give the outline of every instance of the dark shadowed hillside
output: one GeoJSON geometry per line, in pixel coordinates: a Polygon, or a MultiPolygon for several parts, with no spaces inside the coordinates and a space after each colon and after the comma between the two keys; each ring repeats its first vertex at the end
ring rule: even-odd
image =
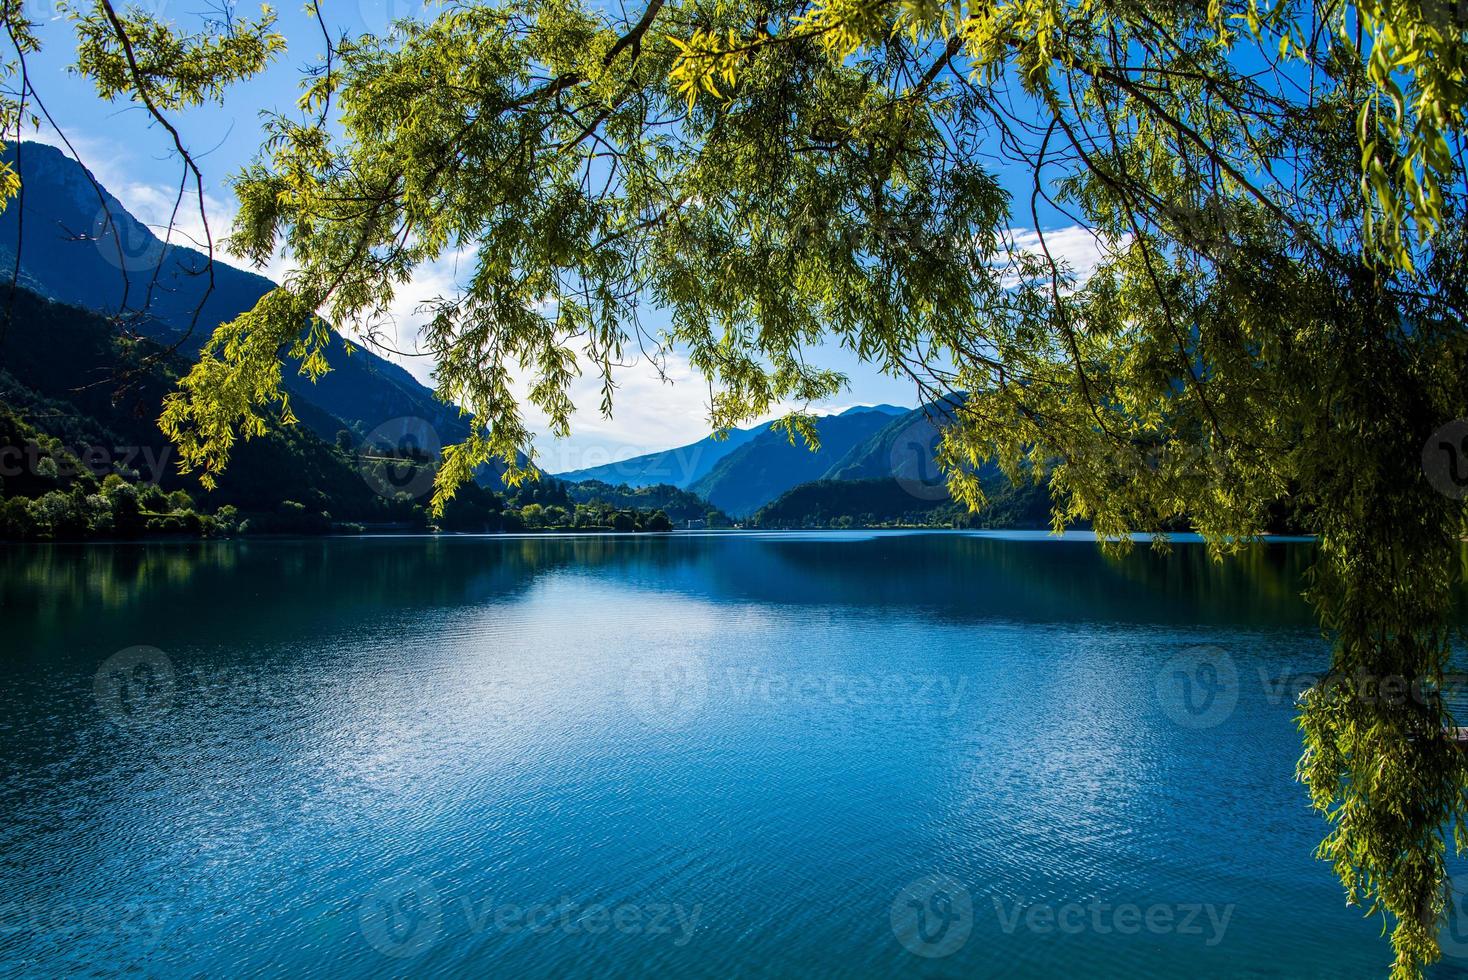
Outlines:
{"type": "MultiPolygon", "coordinates": [[[[217,325],[252,307],[274,284],[264,277],[224,264],[215,250],[214,285],[192,332],[185,336],[208,283],[204,254],[191,248],[163,244],[152,230],[135,219],[104,187],[100,199],[85,169],[51,146],[27,142],[21,145],[20,170],[26,193],[0,213],[0,261],[8,271],[14,261],[18,227],[25,229],[20,244],[21,284],[49,298],[107,315],[125,315],[129,327],[166,344],[180,342],[180,351],[193,357],[217,325]]],[[[441,442],[459,441],[469,430],[455,409],[440,402],[405,370],[361,348],[349,355],[337,336],[327,357],[334,370],[314,383],[287,369],[284,379],[294,405],[309,403],[318,410],[297,413],[323,437],[331,440],[342,421],[360,437],[390,419],[408,416],[425,418],[438,430],[441,442]]],[[[6,148],[4,159],[13,164],[17,155],[14,146],[6,148]]]]}
{"type": "Polygon", "coordinates": [[[832,465],[890,421],[892,417],[878,410],[823,417],[817,421],[820,447],[814,452],[798,439],[793,442],[783,431],[765,430],[722,459],[704,476],[688,488],[735,517],[748,515],[794,486],[821,478],[832,465]]]}

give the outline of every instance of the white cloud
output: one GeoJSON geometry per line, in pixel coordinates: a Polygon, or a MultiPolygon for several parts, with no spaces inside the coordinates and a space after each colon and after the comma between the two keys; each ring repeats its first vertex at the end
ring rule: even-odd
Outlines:
{"type": "MultiPolygon", "coordinates": [[[[547,437],[538,440],[539,464],[550,473],[594,466],[697,441],[709,434],[708,385],[681,354],[670,351],[664,365],[665,380],[645,358],[614,372],[613,417],[602,417],[600,377],[585,371],[571,386],[570,396],[577,409],[572,421],[572,437],[560,441],[547,437]]],[[[524,411],[532,429],[545,433],[549,431],[548,420],[528,403],[524,411]]],[[[516,379],[515,390],[522,396],[529,385],[522,379],[516,379]]]]}
{"type": "Polygon", "coordinates": [[[1033,229],[1014,229],[1007,242],[1013,250],[1043,258],[1047,254],[1070,271],[1075,277],[1077,283],[1083,283],[1096,271],[1097,267],[1125,242],[1111,244],[1093,229],[1080,225],[1038,231],[1033,229]]]}
{"type": "MultiPolygon", "coordinates": [[[[373,332],[382,343],[369,345],[372,352],[401,366],[427,387],[434,387],[433,373],[436,363],[433,357],[424,353],[420,346],[422,330],[430,317],[423,306],[439,296],[452,296],[461,289],[464,281],[473,268],[473,249],[461,249],[417,268],[410,282],[398,286],[394,292],[394,298],[382,321],[372,325],[373,332]]],[[[337,326],[343,333],[360,341],[363,333],[349,324],[337,326]]]]}

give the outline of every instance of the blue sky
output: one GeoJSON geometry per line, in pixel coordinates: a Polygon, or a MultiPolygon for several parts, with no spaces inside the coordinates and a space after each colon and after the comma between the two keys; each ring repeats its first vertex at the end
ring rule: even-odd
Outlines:
{"type": "MultiPolygon", "coordinates": [[[[102,102],[91,85],[67,71],[75,50],[70,25],[56,17],[55,0],[26,0],[28,18],[41,23],[42,52],[31,60],[32,77],[48,110],[98,178],[138,217],[162,230],[182,173],[168,136],[134,106],[102,102]]],[[[611,420],[599,416],[597,386],[589,377],[572,390],[578,409],[571,439],[553,440],[543,434],[537,441],[543,468],[556,472],[691,442],[707,434],[707,386],[675,354],[670,363],[671,385],[661,382],[644,363],[624,371],[611,420]]],[[[205,171],[207,211],[216,236],[227,226],[234,207],[228,179],[255,156],[260,136],[259,113],[270,110],[293,111],[303,67],[317,63],[323,48],[319,27],[303,10],[289,6],[278,9],[278,28],[288,39],[288,52],[261,76],[230,89],[225,106],[211,105],[172,117],[205,171]]],[[[814,352],[811,360],[848,374],[850,390],[830,403],[811,407],[819,412],[881,402],[909,406],[917,403],[913,384],[885,376],[834,346],[814,352]]],[[[424,15],[424,5],[408,0],[323,0],[323,11],[332,33],[381,32],[396,17],[424,15]]],[[[413,350],[419,302],[453,287],[457,271],[451,258],[428,268],[403,291],[395,311],[398,349],[413,350]]],[[[1047,239],[1084,271],[1095,259],[1095,246],[1088,233],[1057,215],[1054,227],[1047,227],[1047,239]]],[[[142,9],[189,27],[207,10],[206,0],[137,0],[142,9]]],[[[430,385],[433,363],[426,358],[393,358],[430,385]]],[[[1000,174],[1016,194],[1028,195],[1029,172],[1000,174]]],[[[182,233],[198,232],[197,214],[181,222],[182,233]]],[[[237,16],[255,16],[256,8],[240,5],[237,16]]],[[[57,143],[56,133],[44,130],[35,137],[57,143]]],[[[264,271],[277,277],[285,268],[277,265],[264,271]]],[[[543,431],[542,421],[531,413],[533,428],[543,431]]]]}

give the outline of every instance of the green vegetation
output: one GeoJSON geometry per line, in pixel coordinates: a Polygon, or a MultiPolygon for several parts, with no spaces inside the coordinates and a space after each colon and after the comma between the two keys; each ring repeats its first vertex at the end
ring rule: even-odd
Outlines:
{"type": "Polygon", "coordinates": [[[1049,528],[1051,501],[1044,487],[1031,484],[1011,485],[1006,481],[996,484],[984,509],[977,512],[950,499],[928,500],[917,498],[893,478],[850,480],[821,480],[795,487],[761,509],[749,521],[751,527],[782,529],[917,527],[982,529],[993,528],[1049,528]]]}
{"type": "Polygon", "coordinates": [[[626,510],[662,511],[674,522],[703,521],[709,526],[729,527],[732,523],[727,515],[710,505],[703,497],[667,484],[659,484],[634,488],[624,485],[615,486],[596,480],[587,480],[577,483],[565,485],[568,495],[579,504],[597,505],[626,510]]]}
{"type": "Polygon", "coordinates": [[[544,478],[511,491],[509,503],[524,530],[596,532],[615,531],[669,531],[674,529],[674,524],[668,513],[659,506],[659,494],[638,492],[625,487],[607,488],[611,492],[604,496],[591,491],[584,492],[576,485],[552,479],[544,478]],[[644,506],[629,506],[626,500],[635,500],[644,506]]]}
{"type": "Polygon", "coordinates": [[[124,468],[100,477],[55,437],[38,433],[0,402],[0,513],[0,540],[78,540],[107,537],[130,538],[150,534],[212,536],[235,533],[239,527],[236,509],[226,505],[213,514],[202,514],[191,495],[180,489],[167,494],[155,484],[137,482],[137,473],[124,468]]]}
{"type": "Polygon", "coordinates": [[[355,447],[345,429],[331,446],[304,428],[274,424],[266,435],[242,446],[234,463],[211,490],[175,470],[173,449],[156,424],[163,398],[188,364],[151,341],[120,335],[106,319],[17,290],[10,327],[0,339],[0,441],[0,540],[60,541],[169,535],[193,537],[267,533],[314,534],[368,530],[535,531],[544,529],[671,530],[672,523],[653,497],[616,506],[575,505],[558,480],[526,484],[508,501],[478,483],[467,484],[438,517],[431,516],[423,496],[434,480],[435,461],[375,447],[355,447]],[[575,509],[574,519],[558,520],[556,504],[575,509]]]}
{"type": "MultiPolygon", "coordinates": [[[[1439,679],[1449,665],[1464,504],[1423,477],[1423,446],[1468,404],[1468,45],[1458,4],[1375,0],[1322,5],[1304,0],[1020,0],[943,4],[880,0],[655,0],[621,9],[566,0],[512,0],[495,6],[450,5],[431,20],[337,45],[330,70],[307,73],[301,113],[270,116],[261,160],[240,176],[232,250],[260,264],[281,249],[299,272],[218,331],[165,405],[163,427],[207,487],[282,403],[282,352],[319,377],[330,335],[317,312],[338,323],[372,322],[419,267],[469,243],[477,250],[467,288],[437,301],[424,343],[439,356],[438,395],[470,411],[476,426],[436,473],[439,510],[493,456],[518,480],[532,446],[510,378],[528,381],[529,399],[564,434],[578,353],[603,382],[603,410],[611,411],[615,367],[638,342],[678,348],[709,382],[715,428],[837,395],[844,379],[807,356],[820,341],[842,345],[894,375],[969,395],[942,433],[941,456],[958,499],[981,510],[983,463],[1047,482],[1058,525],[1087,520],[1108,539],[1188,519],[1220,557],[1239,551],[1289,499],[1320,539],[1308,596],[1334,642],[1331,681],[1303,699],[1301,775],[1329,828],[1321,848],[1348,894],[1391,927],[1396,977],[1416,977],[1440,955],[1436,934],[1448,911],[1447,848],[1468,845],[1468,760],[1441,732],[1454,722],[1442,700],[1374,697],[1378,679],[1439,679]],[[1094,231],[1105,260],[1085,282],[1047,250],[1040,216],[1050,203],[1094,231]],[[1033,186],[1012,200],[997,175],[1018,160],[1033,168],[1033,186]],[[667,311],[667,332],[649,339],[636,326],[649,297],[667,311]]],[[[213,98],[280,50],[268,20],[187,36],[137,10],[98,0],[77,7],[78,69],[106,99],[137,102],[154,119],[213,98]]],[[[18,0],[6,0],[10,37],[21,54],[37,45],[18,0]]],[[[809,415],[784,418],[790,436],[815,437],[809,415]]],[[[23,107],[0,97],[11,133],[23,107]]]]}

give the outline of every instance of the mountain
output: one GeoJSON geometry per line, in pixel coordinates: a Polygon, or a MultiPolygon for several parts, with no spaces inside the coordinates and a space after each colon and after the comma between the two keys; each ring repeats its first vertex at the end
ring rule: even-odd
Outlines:
{"type": "Polygon", "coordinates": [[[813,453],[799,439],[793,446],[784,432],[763,425],[731,431],[726,439],[706,438],[687,445],[618,462],[555,474],[556,478],[573,483],[621,484],[634,490],[665,485],[697,494],[715,507],[737,516],[747,516],[788,490],[810,481],[897,478],[924,503],[949,499],[931,455],[938,433],[932,421],[942,415],[931,406],[926,411],[883,404],[853,407],[838,414],[822,417],[817,424],[821,446],[813,453]]]}
{"type": "Polygon", "coordinates": [[[681,490],[686,489],[705,475],[722,459],[766,430],[763,425],[747,429],[733,429],[723,440],[710,436],[696,442],[670,450],[647,454],[612,463],[554,474],[559,479],[574,483],[596,481],[612,485],[624,485],[633,489],[666,484],[681,490]]]}
{"type": "Polygon", "coordinates": [[[313,516],[328,511],[332,519],[383,522],[405,520],[412,506],[377,491],[357,460],[326,443],[305,426],[273,426],[265,436],[236,444],[232,460],[213,492],[205,492],[194,476],[177,473],[173,448],[156,424],[162,401],[189,363],[182,355],[166,353],[155,341],[122,337],[107,318],[18,289],[14,295],[11,320],[0,341],[0,410],[8,420],[4,442],[10,458],[0,496],[38,496],[52,489],[67,491],[88,473],[98,481],[114,472],[144,488],[154,486],[165,492],[185,491],[202,510],[212,512],[226,505],[249,513],[274,514],[286,500],[313,516]],[[38,473],[30,458],[41,453],[70,463],[38,473]]]}
{"type": "Polygon", "coordinates": [[[938,490],[944,482],[935,461],[941,426],[953,421],[951,408],[962,396],[953,395],[892,417],[830,466],[824,477],[833,480],[851,480],[891,478],[909,485],[921,495],[928,495],[935,499],[947,499],[947,494],[938,490]]]}
{"type": "Polygon", "coordinates": [[[886,404],[879,404],[871,406],[855,406],[838,414],[847,415],[874,412],[891,416],[898,416],[905,415],[911,410],[903,407],[886,404]]]}
{"type": "MultiPolygon", "coordinates": [[[[0,293],[9,315],[0,334],[0,541],[129,538],[155,534],[210,535],[266,532],[319,533],[361,525],[422,530],[430,525],[426,505],[437,466],[430,453],[411,454],[405,444],[328,444],[306,426],[270,425],[264,435],[235,445],[230,465],[218,475],[218,487],[206,492],[195,475],[177,472],[173,447],[156,424],[162,402],[191,362],[150,339],[121,334],[109,318],[20,289],[0,293]]],[[[446,531],[596,530],[601,531],[671,531],[673,524],[664,508],[702,519],[709,511],[705,502],[673,487],[628,491],[623,487],[587,487],[588,502],[573,499],[568,484],[544,477],[515,489],[509,501],[476,482],[465,483],[432,524],[446,531]]]]}
{"type": "Polygon", "coordinates": [[[1050,520],[1050,500],[1046,487],[1029,484],[1014,487],[1000,473],[983,480],[991,502],[978,514],[947,498],[931,499],[915,496],[894,479],[822,480],[799,485],[763,507],[748,520],[752,527],[783,529],[901,526],[979,528],[1047,528],[1050,520]]]}
{"type": "Polygon", "coordinates": [[[821,417],[816,423],[820,443],[819,450],[811,451],[799,437],[792,443],[785,432],[766,428],[718,461],[706,474],[687,487],[731,515],[746,516],[798,484],[822,478],[835,462],[842,459],[855,447],[892,422],[893,417],[879,410],[821,417]]]}
{"type": "MultiPolygon", "coordinates": [[[[130,327],[164,345],[179,344],[179,351],[193,358],[217,325],[251,308],[274,284],[265,277],[224,264],[215,250],[214,285],[191,332],[190,323],[208,284],[205,255],[192,248],[164,244],[104,188],[94,187],[90,172],[52,146],[24,141],[19,156],[24,199],[12,201],[0,216],[0,269],[12,269],[19,236],[21,285],[51,299],[111,316],[123,313],[130,327]]],[[[455,408],[437,400],[432,392],[395,364],[358,347],[349,357],[342,338],[334,334],[327,356],[333,370],[314,383],[287,368],[284,383],[289,392],[303,422],[329,441],[342,428],[352,429],[359,439],[391,420],[414,416],[428,421],[443,444],[464,438],[470,430],[455,408]]],[[[15,166],[16,146],[7,146],[2,159],[15,166]]],[[[216,242],[227,229],[215,229],[216,242]]]]}
{"type": "MultiPolygon", "coordinates": [[[[768,426],[762,424],[750,428],[731,430],[726,438],[720,439],[710,436],[696,442],[669,450],[641,455],[621,461],[554,474],[557,478],[574,483],[596,481],[614,485],[620,484],[634,489],[666,484],[679,489],[687,489],[703,478],[722,460],[752,440],[768,431],[768,426]]],[[[880,404],[871,406],[856,406],[839,413],[841,417],[869,414],[890,417],[907,415],[911,410],[893,405],[880,404]]]]}

